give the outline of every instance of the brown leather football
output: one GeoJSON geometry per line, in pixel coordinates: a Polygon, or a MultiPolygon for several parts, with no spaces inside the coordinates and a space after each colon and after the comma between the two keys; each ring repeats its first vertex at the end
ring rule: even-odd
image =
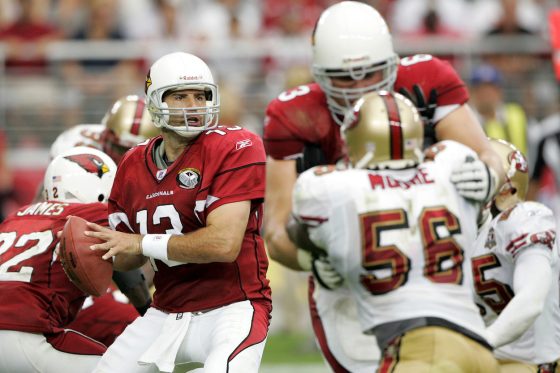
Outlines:
{"type": "Polygon", "coordinates": [[[65,272],[74,285],[86,293],[95,296],[99,296],[105,293],[111,283],[113,270],[112,265],[112,260],[105,260],[100,257],[107,251],[103,250],[90,250],[91,245],[104,242],[96,238],[85,236],[84,231],[89,230],[84,219],[77,216],[70,216],[63,229],[60,244],[59,254],[61,262],[65,272]]]}

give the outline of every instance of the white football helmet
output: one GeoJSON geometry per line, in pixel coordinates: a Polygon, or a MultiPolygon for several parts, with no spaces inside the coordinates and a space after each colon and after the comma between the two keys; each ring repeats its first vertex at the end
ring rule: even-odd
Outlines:
{"type": "Polygon", "coordinates": [[[328,106],[335,121],[341,125],[346,110],[350,109],[355,101],[368,92],[379,90],[391,90],[396,79],[398,62],[398,57],[393,48],[391,35],[384,19],[374,8],[364,3],[353,1],[342,1],[331,6],[322,13],[314,29],[312,39],[313,58],[312,71],[315,80],[326,94],[328,106]],[[360,81],[378,71],[382,72],[382,79],[378,82],[366,86],[342,88],[332,86],[331,78],[345,78],[349,80],[360,81]]]}
{"type": "Polygon", "coordinates": [[[145,89],[149,111],[156,127],[164,127],[184,137],[194,137],[206,130],[214,128],[218,125],[219,105],[219,94],[210,70],[204,61],[193,55],[181,52],[174,52],[159,58],[151,67],[146,78],[145,89]],[[169,108],[163,100],[164,94],[169,91],[177,91],[187,89],[203,90],[206,97],[206,107],[169,108]],[[188,121],[189,115],[203,116],[203,126],[189,126],[188,121]],[[175,126],[170,123],[170,116],[183,118],[185,126],[175,126]]]}
{"type": "Polygon", "coordinates": [[[44,178],[44,184],[46,200],[65,202],[82,203],[107,202],[115,176],[117,167],[114,161],[106,154],[96,149],[80,146],[69,149],[53,159],[47,168],[44,178]]]}

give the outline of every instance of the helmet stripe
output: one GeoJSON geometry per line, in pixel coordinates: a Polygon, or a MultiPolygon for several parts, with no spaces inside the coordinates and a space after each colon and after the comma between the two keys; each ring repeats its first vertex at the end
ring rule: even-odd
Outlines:
{"type": "Polygon", "coordinates": [[[131,131],[130,129],[131,134],[135,135],[139,135],[140,131],[140,128],[144,110],[145,105],[145,101],[142,99],[138,99],[134,117],[132,124],[131,131]]]}
{"type": "Polygon", "coordinates": [[[383,94],[380,93],[380,96],[383,100],[387,109],[389,124],[390,145],[390,149],[391,159],[396,160],[403,159],[403,139],[402,126],[398,106],[393,95],[391,93],[383,94]]]}

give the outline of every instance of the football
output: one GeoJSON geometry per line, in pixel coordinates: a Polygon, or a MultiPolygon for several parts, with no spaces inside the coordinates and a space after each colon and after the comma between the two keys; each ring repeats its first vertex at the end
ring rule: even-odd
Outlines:
{"type": "Polygon", "coordinates": [[[103,250],[90,250],[91,245],[104,242],[98,239],[86,236],[83,232],[87,230],[86,220],[76,216],[70,216],[65,224],[61,238],[59,253],[60,259],[65,272],[74,285],[86,293],[95,296],[99,296],[105,293],[111,283],[113,270],[112,265],[112,260],[105,260],[101,258],[105,251],[103,250]]]}

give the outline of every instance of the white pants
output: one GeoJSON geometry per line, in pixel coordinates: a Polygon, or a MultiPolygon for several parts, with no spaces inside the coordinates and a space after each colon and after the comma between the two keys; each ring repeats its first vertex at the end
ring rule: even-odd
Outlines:
{"type": "Polygon", "coordinates": [[[334,373],[344,373],[348,372],[357,373],[375,372],[379,364],[380,353],[375,336],[363,335],[359,322],[356,304],[349,289],[344,287],[331,291],[323,288],[312,278],[309,285],[310,296],[309,301],[310,310],[316,341],[327,363],[334,373]]]}
{"type": "Polygon", "coordinates": [[[102,356],[90,355],[82,355],[63,352],[55,349],[52,345],[48,343],[44,335],[40,334],[6,330],[0,330],[0,372],[19,373],[32,373],[36,372],[45,373],[88,373],[92,371],[102,356]]]}
{"type": "Polygon", "coordinates": [[[161,371],[172,372],[173,365],[191,362],[204,363],[204,368],[196,372],[215,373],[258,372],[268,330],[270,312],[268,308],[255,302],[241,301],[203,313],[168,314],[151,307],[144,316],[138,318],[120,335],[103,356],[94,372],[103,373],[125,372],[130,373],[149,373],[161,371]],[[164,363],[171,359],[171,368],[164,363]]]}

